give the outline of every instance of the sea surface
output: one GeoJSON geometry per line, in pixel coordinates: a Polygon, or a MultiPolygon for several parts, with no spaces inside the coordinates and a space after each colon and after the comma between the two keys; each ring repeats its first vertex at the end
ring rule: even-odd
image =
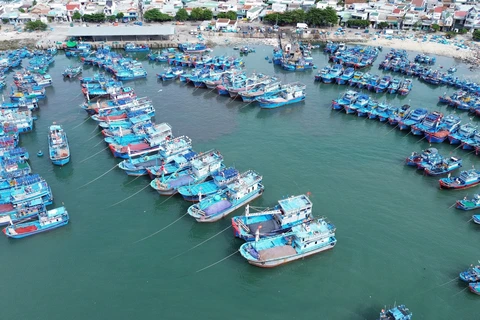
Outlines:
{"type": "MultiPolygon", "coordinates": [[[[157,81],[155,74],[164,70],[165,65],[149,62],[139,53],[150,76],[144,80],[127,82],[139,95],[151,98],[156,109],[156,122],[169,122],[177,136],[186,135],[192,139],[196,152],[216,148],[224,155],[225,163],[241,170],[253,169],[262,174],[266,192],[252,206],[271,207],[282,197],[310,192],[315,216],[327,216],[336,225],[338,242],[335,249],[273,269],[262,269],[251,266],[236,252],[243,242],[233,237],[229,217],[212,224],[200,224],[185,213],[189,205],[179,196],[161,197],[151,188],[147,177],[133,178],[114,166],[119,162],[108,150],[96,125],[79,106],[83,100],[78,80],[63,80],[61,73],[65,67],[78,61],[59,54],[49,70],[55,85],[47,89],[48,97],[41,105],[34,131],[21,137],[21,144],[30,150],[32,170],[45,178],[53,190],[56,207],[65,204],[72,221],[67,227],[20,240],[0,239],[2,286],[0,297],[1,319],[75,320],[136,319],[227,319],[248,318],[277,319],[376,319],[381,308],[405,303],[417,319],[478,319],[478,297],[468,291],[467,285],[458,280],[458,274],[480,258],[478,246],[480,227],[470,222],[471,214],[451,207],[458,200],[478,190],[446,191],[438,189],[438,180],[404,165],[404,159],[414,151],[420,152],[430,146],[425,140],[376,121],[332,111],[330,104],[348,87],[313,83],[315,71],[290,74],[267,62],[264,57],[271,54],[271,48],[258,46],[255,53],[244,57],[246,70],[275,75],[285,82],[299,81],[307,84],[307,98],[305,102],[272,110],[261,110],[257,105],[233,101],[207,89],[196,89],[182,83],[157,81]],[[46,153],[48,126],[53,122],[63,125],[70,141],[72,161],[64,167],[53,166],[47,156],[40,158],[34,156],[39,149],[46,153]]],[[[377,98],[399,106],[404,104],[452,113],[453,109],[437,104],[438,96],[455,89],[431,86],[415,80],[412,92],[407,97],[370,93],[377,98]]],[[[461,157],[467,170],[478,163],[478,156],[445,143],[436,146],[442,154],[461,157]]],[[[458,73],[474,80],[475,74],[453,59],[438,56],[435,67],[458,67],[458,73]]],[[[313,57],[319,71],[327,62],[327,56],[317,49],[313,57]]],[[[213,54],[239,54],[230,47],[216,48],[213,54]]],[[[388,49],[384,49],[371,71],[383,75],[378,66],[388,49]]],[[[98,69],[87,66],[83,75],[91,77],[98,69]]],[[[459,112],[465,122],[470,121],[467,113],[459,112]]],[[[243,207],[231,215],[243,215],[243,207]]],[[[8,98],[8,88],[2,92],[8,98]]]]}

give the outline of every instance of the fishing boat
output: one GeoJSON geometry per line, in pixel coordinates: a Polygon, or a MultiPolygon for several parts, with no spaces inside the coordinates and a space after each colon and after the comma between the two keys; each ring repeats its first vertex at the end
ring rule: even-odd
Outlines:
{"type": "Polygon", "coordinates": [[[472,218],[473,222],[477,224],[480,224],[480,215],[473,215],[472,218]]]}
{"type": "Polygon", "coordinates": [[[203,198],[217,193],[235,180],[239,178],[240,174],[235,168],[230,167],[222,170],[213,175],[212,174],[212,179],[198,184],[192,185],[182,186],[177,189],[178,193],[187,201],[198,202],[203,198]]]}
{"type": "Polygon", "coordinates": [[[262,239],[256,236],[255,241],[245,242],[240,248],[241,255],[251,264],[255,266],[267,268],[275,267],[286,263],[300,259],[334,248],[337,242],[335,235],[336,227],[323,218],[298,225],[292,227],[292,231],[279,235],[262,239]]]}
{"type": "Polygon", "coordinates": [[[396,94],[399,88],[401,83],[399,79],[395,78],[394,78],[389,85],[387,89],[388,93],[392,94],[396,94]]]}
{"type": "Polygon", "coordinates": [[[347,90],[339,99],[333,100],[332,101],[332,109],[336,110],[340,110],[347,106],[351,105],[355,102],[358,97],[359,93],[356,91],[351,90],[347,90]]]}
{"type": "Polygon", "coordinates": [[[357,83],[357,87],[361,89],[366,88],[368,88],[368,84],[372,76],[370,73],[366,72],[365,72],[362,77],[357,83]]]}
{"type": "Polygon", "coordinates": [[[246,241],[250,241],[255,240],[255,237],[264,238],[281,234],[286,232],[290,232],[293,227],[302,223],[305,223],[312,219],[312,204],[307,195],[294,196],[284,199],[278,201],[278,205],[274,206],[271,210],[267,210],[251,213],[249,204],[246,206],[245,215],[241,216],[232,217],[232,225],[235,237],[241,238],[246,241]]]}
{"type": "Polygon", "coordinates": [[[480,194],[474,194],[472,199],[467,199],[467,197],[461,200],[457,200],[456,203],[456,208],[459,209],[466,211],[468,211],[480,208],[480,194]]]}
{"type": "MultiPolygon", "coordinates": [[[[158,155],[154,155],[154,159],[158,162],[152,166],[146,167],[146,170],[151,179],[156,179],[154,178],[170,175],[183,170],[189,169],[191,166],[191,162],[197,157],[202,156],[203,153],[198,154],[197,152],[191,150],[191,148],[186,148],[181,146],[181,147],[176,153],[172,153],[168,156],[162,149],[158,155]]],[[[211,152],[211,150],[206,152],[211,152]]]]}
{"type": "Polygon", "coordinates": [[[476,186],[476,185],[480,184],[480,171],[473,169],[469,169],[471,170],[462,171],[458,177],[450,177],[449,173],[449,177],[440,179],[439,182],[441,189],[464,189],[476,186]]]}
{"type": "Polygon", "coordinates": [[[462,140],[461,143],[461,145],[462,149],[466,150],[470,150],[477,149],[480,145],[480,132],[477,131],[471,138],[462,140]]]}
{"type": "Polygon", "coordinates": [[[377,116],[380,122],[386,122],[389,118],[389,117],[397,112],[398,112],[398,108],[393,106],[382,105],[384,106],[381,108],[377,108],[377,116]],[[387,106],[386,107],[386,108],[383,107],[387,106]]]}
{"type": "Polygon", "coordinates": [[[270,95],[256,98],[256,101],[258,101],[260,108],[266,108],[268,109],[280,107],[286,105],[296,103],[305,100],[306,95],[305,91],[306,85],[299,83],[293,83],[288,85],[285,89],[275,94],[270,95]]]}
{"type": "Polygon", "coordinates": [[[411,133],[414,135],[423,135],[425,131],[437,131],[437,129],[443,116],[443,114],[437,111],[433,111],[424,117],[424,118],[420,123],[414,124],[411,125],[411,133]]]}
{"type": "Polygon", "coordinates": [[[480,282],[480,265],[475,265],[477,266],[471,265],[468,269],[460,273],[459,276],[462,281],[470,283],[473,282],[480,282]]]}
{"type": "Polygon", "coordinates": [[[188,53],[202,53],[208,50],[207,46],[203,43],[195,43],[197,44],[189,43],[180,43],[178,46],[178,47],[181,52],[188,53]]]}
{"type": "Polygon", "coordinates": [[[354,75],[355,71],[356,70],[352,67],[349,67],[340,75],[335,78],[337,84],[342,85],[348,83],[350,79],[352,79],[354,75]]]}
{"type": "Polygon", "coordinates": [[[359,94],[355,99],[353,103],[351,104],[347,104],[343,105],[346,114],[355,114],[359,108],[363,108],[367,106],[368,105],[370,101],[370,97],[368,95],[364,94],[359,94]]]}
{"type": "Polygon", "coordinates": [[[10,181],[14,186],[7,191],[2,191],[0,202],[2,204],[11,203],[9,204],[15,205],[24,202],[33,200],[39,198],[41,198],[44,204],[48,205],[52,204],[53,200],[53,195],[51,189],[48,185],[44,179],[37,175],[33,174],[34,175],[29,175],[18,178],[10,181]]]}
{"type": "Polygon", "coordinates": [[[469,288],[471,292],[476,294],[479,295],[480,295],[480,283],[476,282],[478,283],[469,283],[469,288]]]}
{"type": "Polygon", "coordinates": [[[411,107],[408,105],[403,105],[403,106],[399,108],[399,109],[389,116],[388,120],[389,124],[394,126],[398,125],[401,120],[406,118],[407,117],[408,117],[411,112],[411,107]]]}
{"type": "Polygon", "coordinates": [[[426,138],[429,143],[440,143],[446,140],[451,133],[451,132],[455,132],[460,128],[461,118],[457,115],[451,114],[442,118],[440,124],[437,126],[433,126],[429,129],[424,128],[423,132],[426,138]]]}
{"type": "Polygon", "coordinates": [[[378,83],[378,84],[374,86],[374,91],[377,93],[381,93],[385,92],[390,85],[391,81],[391,76],[384,76],[378,83]]]}
{"type": "Polygon", "coordinates": [[[377,320],[411,320],[413,315],[411,311],[404,305],[400,305],[392,308],[388,310],[382,309],[380,313],[380,318],[377,320]]]}
{"type": "Polygon", "coordinates": [[[82,66],[75,67],[69,66],[62,72],[63,77],[70,78],[74,78],[81,74],[83,69],[82,66]]]}
{"type": "Polygon", "coordinates": [[[409,94],[413,86],[413,83],[411,79],[405,79],[401,84],[397,92],[401,95],[404,96],[409,94]]]}
{"type": "Polygon", "coordinates": [[[64,207],[60,207],[50,210],[45,213],[39,215],[39,219],[35,221],[15,224],[13,224],[3,229],[5,235],[11,238],[22,238],[55,229],[63,226],[69,223],[69,216],[67,211],[64,207]]]}
{"type": "Polygon", "coordinates": [[[398,122],[399,129],[402,130],[410,129],[412,125],[414,125],[421,122],[427,115],[428,114],[428,110],[424,108],[420,108],[416,109],[403,119],[398,122]]]}
{"type": "Polygon", "coordinates": [[[343,66],[340,64],[335,64],[330,70],[330,72],[322,75],[322,81],[325,83],[330,83],[335,82],[335,79],[342,74],[343,70],[343,66]]]}
{"type": "Polygon", "coordinates": [[[374,114],[374,110],[378,107],[379,103],[375,100],[370,99],[368,103],[364,106],[357,109],[357,116],[359,117],[363,117],[370,116],[374,114]]]}
{"type": "Polygon", "coordinates": [[[25,160],[23,161],[29,160],[29,154],[27,149],[23,147],[19,147],[15,148],[9,149],[2,150],[4,149],[0,149],[0,159],[19,158],[17,159],[25,160]]]}
{"type": "Polygon", "coordinates": [[[323,77],[328,77],[328,73],[329,74],[331,69],[330,66],[326,66],[316,74],[314,79],[316,80],[314,81],[322,81],[323,83],[323,77]]]}
{"type": "Polygon", "coordinates": [[[62,166],[66,164],[70,161],[70,152],[67,138],[66,134],[61,126],[54,124],[50,126],[49,131],[48,139],[49,145],[49,152],[50,158],[53,164],[56,165],[62,166]]]}
{"type": "Polygon", "coordinates": [[[167,176],[161,176],[151,181],[150,186],[154,189],[161,195],[172,195],[177,193],[179,187],[201,183],[224,168],[223,161],[223,156],[217,151],[212,151],[196,158],[191,161],[191,165],[189,169],[179,171],[167,176]]]}
{"type": "Polygon", "coordinates": [[[463,141],[465,141],[471,138],[475,135],[477,128],[477,126],[472,123],[465,123],[467,124],[460,125],[459,129],[455,132],[451,132],[448,136],[448,137],[450,144],[459,144],[463,141]]]}
{"type": "Polygon", "coordinates": [[[349,85],[355,87],[357,87],[359,83],[362,79],[364,75],[364,73],[360,71],[355,71],[355,72],[352,79],[349,80],[349,85]]]}
{"type": "Polygon", "coordinates": [[[204,198],[196,204],[189,207],[187,212],[191,216],[196,219],[197,222],[214,222],[219,220],[240,207],[247,204],[263,194],[264,188],[262,184],[262,176],[250,169],[217,193],[204,198]]]}
{"type": "Polygon", "coordinates": [[[424,166],[424,170],[426,174],[433,176],[445,174],[462,167],[462,160],[455,157],[450,157],[448,158],[443,158],[442,161],[437,163],[426,166],[424,166]]]}
{"type": "Polygon", "coordinates": [[[413,152],[412,153],[405,161],[407,165],[412,166],[418,167],[418,164],[423,162],[424,163],[430,163],[430,160],[437,156],[439,151],[435,148],[429,148],[427,149],[422,151],[421,153],[413,152]]]}
{"type": "Polygon", "coordinates": [[[126,45],[125,43],[124,50],[127,52],[146,52],[150,51],[150,47],[149,49],[148,45],[136,45],[133,43],[127,43],[126,45]]]}
{"type": "Polygon", "coordinates": [[[366,88],[369,90],[374,90],[375,88],[378,84],[380,80],[380,77],[377,75],[373,75],[368,79],[368,83],[366,84],[366,88]]]}
{"type": "Polygon", "coordinates": [[[42,213],[46,211],[46,207],[41,198],[37,198],[30,201],[22,202],[16,205],[15,206],[9,203],[0,205],[0,226],[6,225],[10,223],[17,223],[28,220],[37,218],[38,214],[42,213]]]}

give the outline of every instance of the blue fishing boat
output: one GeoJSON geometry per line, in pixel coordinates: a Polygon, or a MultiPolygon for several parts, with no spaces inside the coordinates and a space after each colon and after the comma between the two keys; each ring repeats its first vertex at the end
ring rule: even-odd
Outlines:
{"type": "Polygon", "coordinates": [[[384,76],[378,83],[378,84],[374,86],[374,89],[376,93],[382,93],[386,91],[389,86],[391,82],[391,76],[384,76]]]}
{"type": "Polygon", "coordinates": [[[471,138],[462,140],[461,143],[461,145],[462,149],[466,150],[470,150],[477,149],[480,145],[480,132],[477,131],[471,138]]]}
{"type": "Polygon", "coordinates": [[[331,69],[330,66],[326,66],[316,74],[314,79],[316,80],[314,81],[323,81],[323,77],[328,75],[329,74],[331,69]]]}
{"type": "Polygon", "coordinates": [[[424,172],[429,175],[434,176],[439,175],[446,174],[461,167],[462,167],[462,160],[458,158],[454,157],[451,157],[447,158],[443,158],[440,162],[433,164],[433,163],[424,167],[424,172]]]}
{"type": "Polygon", "coordinates": [[[296,103],[305,100],[306,96],[305,89],[306,85],[299,83],[293,83],[288,85],[285,89],[277,93],[270,95],[259,97],[255,99],[259,104],[260,108],[267,108],[267,109],[280,107],[286,105],[296,103]]]}
{"type": "Polygon", "coordinates": [[[413,83],[411,79],[405,79],[401,84],[397,92],[401,95],[404,96],[409,94],[413,86],[413,83]]]}
{"type": "Polygon", "coordinates": [[[251,264],[255,266],[267,268],[275,267],[295,260],[302,259],[309,256],[334,248],[337,242],[335,235],[336,227],[323,218],[298,225],[292,227],[292,231],[279,235],[262,239],[256,238],[255,241],[246,242],[240,248],[241,255],[251,264]]]}
{"type": "Polygon", "coordinates": [[[443,114],[437,111],[434,111],[430,113],[419,123],[411,125],[411,133],[414,135],[422,135],[426,131],[430,132],[434,132],[438,129],[440,122],[443,117],[443,114]]]}
{"type": "Polygon", "coordinates": [[[203,198],[217,193],[235,180],[239,178],[240,174],[235,168],[230,167],[225,169],[221,170],[212,176],[212,179],[198,184],[192,185],[182,186],[177,189],[178,193],[187,201],[198,202],[203,198]]]}
{"type": "Polygon", "coordinates": [[[406,130],[411,128],[411,126],[419,123],[427,116],[428,112],[428,110],[424,108],[420,108],[416,109],[404,118],[399,121],[398,124],[400,130],[406,130]]]}
{"type": "Polygon", "coordinates": [[[7,159],[3,158],[0,162],[0,174],[1,178],[6,179],[11,179],[20,177],[31,173],[31,167],[25,159],[21,159],[16,157],[12,157],[7,159]]]}
{"type": "Polygon", "coordinates": [[[127,43],[126,45],[125,43],[124,50],[127,52],[146,52],[150,51],[150,49],[147,44],[143,45],[136,45],[133,43],[127,43]]]}
{"type": "Polygon", "coordinates": [[[345,71],[340,75],[336,77],[336,83],[342,85],[348,83],[350,79],[352,79],[354,75],[355,71],[356,70],[352,67],[348,67],[350,68],[345,69],[345,71]]]}
{"type": "Polygon", "coordinates": [[[476,282],[478,283],[469,283],[469,288],[471,292],[475,294],[480,295],[480,283],[476,282]]]}
{"type": "Polygon", "coordinates": [[[377,101],[370,99],[370,101],[365,106],[357,108],[357,116],[360,117],[365,117],[373,114],[375,109],[377,108],[379,104],[377,101]]]}
{"type": "Polygon", "coordinates": [[[241,216],[232,217],[232,225],[235,237],[248,241],[255,240],[255,237],[264,238],[273,236],[288,232],[295,226],[308,221],[312,219],[312,204],[307,195],[294,196],[284,199],[278,201],[278,205],[274,206],[271,210],[259,211],[251,214],[249,205],[246,206],[245,215],[241,216]]]}
{"type": "Polygon", "coordinates": [[[391,82],[389,86],[388,87],[388,93],[392,94],[396,94],[399,88],[401,83],[399,79],[395,78],[391,81],[391,82]]]}
{"type": "Polygon", "coordinates": [[[217,193],[204,198],[196,204],[189,207],[187,212],[191,216],[196,219],[197,222],[215,222],[242,206],[247,204],[263,194],[264,188],[262,184],[262,176],[251,170],[249,170],[217,193]]]}
{"type": "Polygon", "coordinates": [[[464,197],[464,199],[456,201],[456,208],[459,209],[467,211],[476,209],[480,208],[480,194],[474,194],[472,198],[473,199],[467,199],[467,197],[464,197]]]}
{"type": "Polygon", "coordinates": [[[75,67],[69,66],[62,72],[63,77],[68,78],[74,78],[81,74],[83,69],[82,66],[75,67]]]}
{"type": "Polygon", "coordinates": [[[180,43],[178,46],[178,47],[181,52],[188,53],[202,53],[208,50],[207,46],[203,43],[195,43],[197,44],[189,43],[180,43]]]}
{"type": "Polygon", "coordinates": [[[368,83],[366,84],[366,88],[369,90],[374,90],[378,85],[380,81],[380,79],[379,75],[373,75],[368,79],[368,83]]]}
{"type": "Polygon", "coordinates": [[[8,190],[3,189],[1,192],[1,196],[0,203],[4,204],[9,203],[16,205],[20,203],[33,200],[39,198],[41,198],[45,205],[50,205],[53,201],[53,195],[51,190],[45,180],[37,175],[34,174],[25,176],[15,179],[11,180],[12,187],[8,190]]]}
{"type": "Polygon", "coordinates": [[[6,225],[10,223],[17,223],[29,220],[34,219],[41,213],[46,211],[46,207],[41,198],[38,198],[33,200],[25,202],[21,202],[14,206],[9,203],[0,205],[0,226],[6,225]]]}
{"type": "Polygon", "coordinates": [[[0,159],[4,159],[15,158],[26,161],[27,160],[29,160],[29,154],[27,149],[23,147],[16,147],[18,148],[6,149],[0,149],[0,159]]]}
{"type": "Polygon", "coordinates": [[[464,189],[476,186],[476,185],[480,184],[480,171],[473,169],[469,169],[471,170],[462,171],[458,177],[450,177],[450,173],[449,177],[440,179],[439,182],[441,189],[464,189]]]}
{"type": "MultiPolygon", "coordinates": [[[[203,153],[199,154],[189,148],[187,149],[180,149],[177,153],[173,153],[169,156],[158,157],[159,161],[154,166],[150,166],[146,168],[147,172],[151,179],[156,179],[154,178],[170,175],[190,168],[192,161],[198,157],[203,155],[203,153]]],[[[164,153],[163,149],[160,154],[164,153]]],[[[206,152],[213,152],[211,150],[206,152]]]]}
{"type": "Polygon", "coordinates": [[[387,105],[382,105],[382,108],[377,108],[377,116],[380,122],[384,122],[388,120],[390,116],[391,116],[397,113],[398,112],[398,108],[393,106],[388,106],[385,108],[383,108],[387,105]]]}
{"type": "Polygon", "coordinates": [[[344,108],[345,106],[349,106],[353,104],[356,100],[358,97],[359,93],[356,91],[351,90],[347,90],[340,98],[332,101],[332,109],[336,110],[340,110],[344,108]]]}
{"type": "Polygon", "coordinates": [[[13,224],[3,229],[5,235],[11,238],[22,238],[55,229],[63,226],[69,223],[69,216],[67,210],[63,207],[59,207],[48,211],[44,213],[40,213],[38,220],[30,222],[23,223],[13,224]]]}
{"type": "Polygon", "coordinates": [[[477,126],[472,123],[465,123],[467,124],[460,125],[459,129],[455,132],[451,132],[448,136],[448,137],[450,144],[459,144],[463,141],[465,141],[471,138],[475,135],[477,128],[477,126]]]}
{"type": "MultiPolygon", "coordinates": [[[[366,114],[367,112],[368,119],[377,119],[379,114],[385,112],[389,107],[389,105],[384,102],[379,102],[381,103],[377,103],[376,106],[369,108],[371,107],[367,107],[366,110],[366,114]]],[[[362,108],[359,109],[362,110],[362,108]]]]}
{"type": "Polygon", "coordinates": [[[70,161],[70,153],[68,141],[67,136],[65,132],[61,126],[54,124],[50,126],[49,131],[48,139],[49,147],[49,153],[50,159],[54,165],[62,166],[66,164],[70,161]]]}
{"type": "Polygon", "coordinates": [[[380,318],[377,320],[411,320],[413,315],[409,309],[404,305],[399,305],[387,310],[382,309],[380,313],[380,318]]]}
{"type": "Polygon", "coordinates": [[[410,166],[415,166],[417,168],[420,163],[430,163],[433,158],[437,157],[439,151],[435,148],[429,148],[425,150],[424,151],[423,149],[421,153],[414,152],[408,157],[406,159],[406,164],[410,166]]]}
{"type": "Polygon", "coordinates": [[[443,117],[439,125],[423,131],[426,138],[429,143],[440,143],[446,140],[451,133],[456,131],[460,128],[461,119],[458,115],[450,114],[445,117],[443,117]]]}
{"type": "Polygon", "coordinates": [[[473,215],[472,218],[473,222],[477,224],[480,224],[480,215],[473,215]]]}
{"type": "Polygon", "coordinates": [[[364,73],[360,71],[356,71],[353,76],[352,79],[349,80],[349,85],[355,87],[357,87],[359,83],[362,79],[364,75],[364,73]]]}
{"type": "Polygon", "coordinates": [[[357,83],[357,87],[361,89],[366,88],[368,88],[368,83],[369,83],[372,76],[370,73],[366,72],[367,73],[364,73],[362,77],[357,83]]]}
{"type": "Polygon", "coordinates": [[[217,151],[207,153],[197,157],[191,161],[191,166],[187,169],[178,171],[168,176],[163,175],[151,181],[150,186],[154,189],[161,195],[172,195],[177,193],[179,187],[193,185],[200,183],[214,175],[224,168],[222,155],[217,151]]]}
{"type": "Polygon", "coordinates": [[[459,276],[461,280],[468,283],[475,282],[480,282],[480,265],[474,266],[475,265],[471,265],[468,269],[460,273],[459,276]]]}
{"type": "Polygon", "coordinates": [[[352,104],[347,104],[343,105],[346,114],[355,114],[359,108],[363,108],[367,106],[368,105],[370,101],[370,97],[368,95],[364,94],[359,94],[356,98],[352,104]]]}
{"type": "Polygon", "coordinates": [[[334,82],[336,78],[342,74],[343,70],[343,66],[340,64],[335,64],[330,70],[330,72],[323,75],[322,76],[322,81],[325,83],[330,83],[334,82]]]}

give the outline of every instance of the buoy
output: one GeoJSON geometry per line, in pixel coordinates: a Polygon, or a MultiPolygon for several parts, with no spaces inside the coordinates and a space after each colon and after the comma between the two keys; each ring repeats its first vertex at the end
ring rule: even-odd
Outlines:
{"type": "Polygon", "coordinates": [[[265,60],[269,60],[269,57],[267,56],[266,55],[265,60]]]}
{"type": "Polygon", "coordinates": [[[272,63],[272,60],[267,61],[270,63],[272,63]]]}
{"type": "Polygon", "coordinates": [[[38,158],[39,157],[42,157],[43,155],[43,153],[40,149],[37,153],[38,158]]]}

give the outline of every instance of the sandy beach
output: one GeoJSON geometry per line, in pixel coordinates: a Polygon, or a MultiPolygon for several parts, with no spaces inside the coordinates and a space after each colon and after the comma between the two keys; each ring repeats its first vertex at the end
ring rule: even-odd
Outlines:
{"type": "MultiPolygon", "coordinates": [[[[429,41],[423,42],[423,34],[409,32],[409,34],[401,39],[396,38],[388,39],[383,35],[369,35],[360,33],[355,30],[349,30],[343,35],[334,34],[335,28],[320,31],[331,33],[317,41],[319,42],[327,40],[373,46],[381,46],[387,48],[392,48],[418,51],[426,54],[446,56],[461,59],[466,62],[478,64],[480,60],[479,46],[466,38],[459,36],[448,41],[452,44],[446,44],[429,41]],[[470,48],[466,49],[460,48],[453,44],[461,41],[470,48]]],[[[13,26],[7,25],[2,25],[2,29],[0,35],[0,49],[6,49],[13,46],[33,46],[37,44],[54,44],[57,42],[62,42],[66,40],[70,26],[68,23],[59,23],[55,24],[49,24],[49,30],[42,32],[22,32],[14,31],[13,26]]],[[[202,33],[205,40],[211,45],[230,46],[253,45],[262,44],[276,46],[278,42],[273,33],[269,39],[263,34],[259,32],[250,37],[239,33],[223,33],[208,31],[202,33]]],[[[179,42],[198,41],[195,35],[188,33],[192,30],[195,30],[198,23],[188,22],[183,25],[176,25],[176,34],[173,40],[179,42]]],[[[258,27],[262,27],[261,23],[248,24],[240,22],[239,27],[244,28],[248,26],[258,27]]],[[[92,28],[102,27],[106,24],[99,26],[91,25],[92,28]]]]}

